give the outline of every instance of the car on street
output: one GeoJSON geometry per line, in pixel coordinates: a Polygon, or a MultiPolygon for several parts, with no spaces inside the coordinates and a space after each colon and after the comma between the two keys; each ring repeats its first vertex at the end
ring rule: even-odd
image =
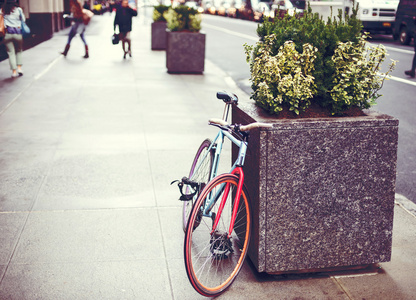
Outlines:
{"type": "Polygon", "coordinates": [[[204,0],[202,1],[201,2],[201,6],[203,9],[205,14],[206,13],[211,14],[215,14],[214,0],[204,0]]]}
{"type": "Polygon", "coordinates": [[[199,13],[203,13],[204,11],[204,9],[195,1],[186,1],[184,5],[194,9],[198,11],[199,13]]]}
{"type": "Polygon", "coordinates": [[[231,0],[224,0],[220,2],[217,8],[217,14],[221,16],[228,16],[228,11],[231,6],[231,0]]]}
{"type": "Polygon", "coordinates": [[[400,43],[404,45],[408,45],[411,41],[412,37],[415,38],[416,26],[416,0],[400,0],[396,14],[394,27],[393,32],[393,36],[395,40],[399,39],[400,43]]]}
{"type": "Polygon", "coordinates": [[[285,14],[287,14],[291,16],[295,15],[302,16],[306,6],[306,1],[304,0],[274,0],[273,4],[271,6],[271,10],[270,17],[273,18],[278,17],[282,18],[285,14]]]}
{"type": "Polygon", "coordinates": [[[253,10],[253,16],[254,20],[259,22],[263,20],[263,18],[270,18],[271,12],[271,6],[273,2],[270,0],[251,0],[251,2],[253,10]]]}
{"type": "Polygon", "coordinates": [[[239,17],[239,18],[247,20],[254,20],[254,13],[253,9],[252,2],[251,0],[242,0],[241,4],[237,12],[239,17]]]}
{"type": "Polygon", "coordinates": [[[227,11],[227,16],[230,17],[235,18],[239,18],[239,11],[242,5],[243,0],[233,0],[230,2],[230,6],[227,11]]]}

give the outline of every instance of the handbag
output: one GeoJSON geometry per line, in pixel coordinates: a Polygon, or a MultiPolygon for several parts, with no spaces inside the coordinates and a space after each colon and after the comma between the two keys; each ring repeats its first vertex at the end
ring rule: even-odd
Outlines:
{"type": "Polygon", "coordinates": [[[30,35],[30,29],[24,21],[22,15],[22,11],[20,10],[21,26],[21,32],[24,38],[25,37],[26,37],[30,35]]]}
{"type": "Polygon", "coordinates": [[[5,26],[4,23],[4,19],[3,14],[0,14],[0,39],[4,37],[6,32],[5,26]]]}
{"type": "Polygon", "coordinates": [[[94,15],[95,14],[91,11],[87,9],[82,9],[83,16],[82,14],[83,23],[86,25],[88,25],[91,20],[91,19],[94,15]]]}
{"type": "Polygon", "coordinates": [[[112,44],[115,45],[119,44],[119,34],[115,33],[112,35],[112,44]]]}

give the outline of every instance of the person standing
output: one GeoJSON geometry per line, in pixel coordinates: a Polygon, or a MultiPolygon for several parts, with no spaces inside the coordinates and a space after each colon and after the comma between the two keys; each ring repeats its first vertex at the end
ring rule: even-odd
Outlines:
{"type": "Polygon", "coordinates": [[[0,11],[4,18],[4,22],[6,29],[6,33],[3,41],[6,47],[7,55],[8,53],[9,59],[10,68],[12,71],[12,78],[23,76],[22,65],[22,57],[23,39],[21,29],[21,20],[25,21],[25,17],[22,9],[18,5],[15,0],[6,0],[2,7],[0,11]]]}
{"type": "Polygon", "coordinates": [[[131,35],[130,33],[132,29],[132,17],[137,15],[137,10],[130,7],[128,0],[122,0],[121,5],[117,8],[115,17],[114,22],[114,32],[116,31],[116,27],[118,24],[119,32],[119,38],[121,42],[124,53],[123,57],[125,60],[127,53],[132,58],[131,47],[131,35]],[[127,51],[126,49],[126,45],[128,46],[127,51]]]}
{"type": "Polygon", "coordinates": [[[90,3],[89,5],[88,1],[84,1],[84,3],[83,8],[86,9],[91,10],[90,3]]]}
{"type": "Polygon", "coordinates": [[[84,24],[83,13],[81,3],[77,0],[70,0],[70,1],[72,24],[68,37],[67,43],[64,50],[61,54],[65,56],[66,57],[70,48],[70,43],[77,33],[79,33],[85,47],[85,53],[84,58],[89,58],[89,51],[87,43],[85,39],[85,36],[86,24],[84,24]]]}
{"type": "Polygon", "coordinates": [[[413,59],[411,70],[404,71],[406,72],[404,73],[412,78],[415,78],[416,66],[416,31],[414,34],[413,44],[414,42],[414,51],[415,53],[413,59]]]}

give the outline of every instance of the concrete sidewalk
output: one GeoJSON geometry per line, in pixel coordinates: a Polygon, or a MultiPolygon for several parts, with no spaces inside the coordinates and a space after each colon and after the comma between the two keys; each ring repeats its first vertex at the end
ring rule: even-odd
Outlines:
{"type": "MultiPolygon", "coordinates": [[[[123,60],[121,46],[111,46],[112,16],[94,16],[86,37],[90,46],[90,59],[83,59],[83,45],[78,37],[74,38],[67,59],[59,55],[66,42],[66,31],[55,35],[52,39],[24,52],[24,77],[11,79],[7,60],[0,63],[0,299],[202,299],[189,284],[183,264],[183,233],[181,225],[181,204],[178,200],[178,188],[169,185],[172,180],[181,178],[188,171],[197,147],[204,138],[217,132],[206,124],[209,117],[222,117],[223,104],[214,97],[219,89],[235,92],[243,99],[249,98],[227,79],[220,69],[207,61],[204,75],[168,75],[165,66],[165,51],[150,51],[150,22],[144,17],[135,20],[133,31],[133,58],[123,60]]],[[[359,271],[283,276],[274,276],[256,273],[248,261],[232,287],[217,299],[416,299],[416,217],[401,205],[395,205],[392,260],[365,272],[359,271]]]]}

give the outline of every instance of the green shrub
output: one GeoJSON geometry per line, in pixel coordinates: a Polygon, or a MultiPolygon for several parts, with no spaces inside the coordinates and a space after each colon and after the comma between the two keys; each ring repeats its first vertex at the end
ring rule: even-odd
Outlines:
{"type": "Polygon", "coordinates": [[[386,73],[379,72],[381,64],[384,60],[386,56],[386,51],[383,45],[375,46],[370,47],[366,45],[366,35],[362,35],[360,39],[357,43],[348,42],[344,43],[339,43],[332,58],[335,68],[332,84],[332,89],[328,92],[333,100],[330,107],[332,111],[337,112],[343,111],[347,107],[355,106],[361,109],[368,108],[375,103],[375,100],[381,96],[378,92],[382,87],[384,79],[387,75],[394,67],[395,62],[391,65],[386,73]]]}
{"type": "Polygon", "coordinates": [[[159,5],[155,6],[153,11],[153,15],[152,17],[154,22],[162,22],[162,21],[166,22],[166,19],[164,15],[168,10],[170,6],[162,5],[159,5]]]}
{"type": "MultiPolygon", "coordinates": [[[[304,111],[310,103],[310,99],[316,94],[316,88],[313,78],[311,74],[314,69],[314,61],[316,58],[317,49],[309,44],[304,44],[302,53],[297,52],[293,41],[286,42],[279,49],[277,55],[272,55],[272,49],[275,43],[276,36],[273,34],[266,36],[262,47],[258,49],[257,55],[251,68],[253,87],[255,87],[255,92],[254,96],[258,104],[273,114],[281,111],[283,103],[288,104],[290,110],[298,114],[300,109],[304,111]]],[[[248,53],[252,51],[253,47],[247,46],[248,53]]]]}
{"type": "Polygon", "coordinates": [[[173,31],[182,31],[199,32],[201,28],[201,17],[197,10],[193,8],[184,5],[180,5],[174,8],[170,8],[165,16],[167,20],[167,28],[173,31]]]}
{"type": "Polygon", "coordinates": [[[343,16],[341,10],[335,18],[329,18],[326,22],[317,14],[313,14],[309,6],[302,17],[292,17],[287,15],[282,19],[277,18],[271,22],[266,20],[257,29],[260,39],[255,47],[245,45],[247,60],[250,65],[253,93],[251,97],[255,100],[257,104],[272,113],[277,113],[282,110],[285,105],[297,114],[308,107],[311,102],[317,103],[322,107],[329,109],[332,114],[340,113],[354,106],[361,108],[368,108],[380,96],[377,92],[382,86],[384,78],[394,67],[394,61],[386,73],[379,74],[380,66],[386,56],[386,51],[382,46],[365,49],[367,35],[361,33],[362,26],[361,22],[357,17],[357,7],[354,8],[351,16],[343,16]],[[293,50],[287,51],[285,46],[289,40],[293,46],[293,50]],[[291,66],[288,70],[288,62],[293,60],[291,66]],[[274,62],[274,67],[269,67],[270,62],[274,62]],[[295,81],[289,84],[290,80],[295,81]]]}

